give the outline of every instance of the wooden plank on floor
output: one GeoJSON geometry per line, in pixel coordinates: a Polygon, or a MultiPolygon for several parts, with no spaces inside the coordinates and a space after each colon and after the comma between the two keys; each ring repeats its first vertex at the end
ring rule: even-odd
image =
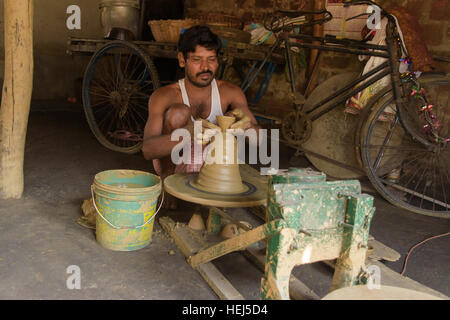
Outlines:
{"type": "MultiPolygon", "coordinates": [[[[320,298],[314,291],[309,288],[301,281],[291,274],[289,285],[289,291],[291,299],[296,300],[320,300],[320,298]]],[[[242,252],[246,258],[247,258],[256,266],[264,273],[266,257],[265,256],[265,246],[260,247],[257,243],[246,248],[246,250],[242,252]]]]}
{"type": "Polygon", "coordinates": [[[384,260],[393,262],[399,260],[401,256],[401,254],[395,250],[389,247],[378,241],[372,237],[368,239],[368,246],[374,249],[370,252],[369,258],[373,260],[384,260]]]}
{"type": "MultiPolygon", "coordinates": [[[[403,276],[391,269],[386,266],[381,262],[370,259],[366,260],[366,266],[377,266],[380,270],[381,275],[380,278],[381,285],[386,286],[391,286],[403,288],[417,291],[429,294],[448,300],[449,297],[414,280],[407,277],[403,276]]],[[[324,261],[327,265],[334,268],[335,264],[335,261],[324,261]]]]}
{"type": "Polygon", "coordinates": [[[196,268],[208,284],[214,291],[218,295],[221,300],[244,300],[244,298],[232,285],[216,267],[211,263],[206,263],[201,265],[196,268]]]}
{"type": "MultiPolygon", "coordinates": [[[[223,275],[211,262],[200,265],[195,268],[201,275],[219,297],[221,300],[244,300],[244,298],[223,275]]],[[[162,227],[174,240],[178,247],[186,257],[188,257],[196,253],[202,247],[189,235],[189,231],[186,226],[187,225],[176,223],[168,217],[160,217],[159,222],[162,227]]]]}

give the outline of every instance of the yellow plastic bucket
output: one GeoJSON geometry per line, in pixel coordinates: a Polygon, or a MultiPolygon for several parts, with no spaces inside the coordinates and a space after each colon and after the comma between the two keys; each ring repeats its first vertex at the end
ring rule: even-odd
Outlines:
{"type": "Polygon", "coordinates": [[[116,251],[131,251],[140,249],[146,247],[151,241],[154,219],[161,206],[156,210],[158,199],[161,192],[161,179],[157,176],[146,172],[133,170],[109,170],[97,174],[94,179],[91,189],[93,201],[96,211],[96,236],[97,242],[106,248],[116,251]]]}

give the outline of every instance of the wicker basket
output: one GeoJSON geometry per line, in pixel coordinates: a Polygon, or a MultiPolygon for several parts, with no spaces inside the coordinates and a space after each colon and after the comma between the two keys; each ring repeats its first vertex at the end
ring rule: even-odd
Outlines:
{"type": "Polygon", "coordinates": [[[239,30],[239,29],[220,26],[214,26],[210,25],[210,30],[222,39],[228,40],[236,42],[246,43],[246,44],[250,43],[251,38],[251,34],[248,32],[243,30],[239,30]]]}
{"type": "Polygon", "coordinates": [[[189,28],[195,25],[198,25],[202,23],[200,20],[190,19],[183,20],[152,20],[148,22],[154,37],[157,42],[178,43],[179,37],[183,29],[189,28]]]}
{"type": "Polygon", "coordinates": [[[223,14],[219,13],[192,13],[188,15],[189,18],[199,20],[206,24],[210,26],[224,27],[238,29],[243,30],[243,22],[240,18],[230,15],[223,14]]]}

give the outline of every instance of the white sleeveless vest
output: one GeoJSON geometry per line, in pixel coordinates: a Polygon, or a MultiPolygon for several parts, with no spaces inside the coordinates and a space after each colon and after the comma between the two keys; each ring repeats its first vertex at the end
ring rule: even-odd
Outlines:
{"type": "MultiPolygon", "coordinates": [[[[206,120],[216,124],[216,116],[220,116],[223,115],[222,109],[221,106],[220,96],[216,80],[214,78],[211,84],[211,110],[209,115],[206,120]]],[[[182,95],[183,103],[189,107],[190,107],[189,99],[187,93],[185,86],[185,82],[184,79],[180,79],[178,82],[182,95]]],[[[196,120],[194,119],[191,114],[191,120],[194,121],[196,120]]]]}

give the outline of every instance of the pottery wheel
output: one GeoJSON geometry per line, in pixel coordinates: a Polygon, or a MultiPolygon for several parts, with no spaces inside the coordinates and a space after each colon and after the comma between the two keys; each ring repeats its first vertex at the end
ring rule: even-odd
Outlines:
{"type": "MultiPolygon", "coordinates": [[[[359,116],[349,114],[344,112],[345,106],[343,104],[313,121],[311,138],[301,146],[312,151],[350,166],[358,168],[359,164],[356,158],[355,143],[356,130],[359,120],[359,116]]],[[[337,91],[358,77],[358,73],[345,73],[334,76],[324,82],[315,89],[307,99],[304,106],[304,110],[306,111],[329,95],[337,91]]],[[[364,176],[358,173],[333,164],[328,161],[317,158],[310,154],[306,153],[308,160],[319,170],[330,176],[340,179],[356,179],[364,176]]],[[[325,106],[330,105],[329,101],[325,106]]],[[[321,110],[324,106],[318,109],[321,110]]]]}
{"type": "Polygon", "coordinates": [[[408,289],[389,286],[382,286],[378,289],[374,289],[370,290],[367,285],[358,285],[335,290],[326,296],[321,300],[442,300],[442,298],[429,294],[408,289]]]}
{"type": "Polygon", "coordinates": [[[168,193],[175,197],[185,201],[208,206],[225,207],[250,207],[254,206],[265,205],[267,200],[267,178],[264,176],[259,176],[256,171],[249,170],[249,167],[245,165],[239,165],[243,184],[247,187],[244,192],[233,194],[222,194],[205,191],[196,187],[194,183],[197,177],[198,173],[184,173],[171,175],[164,180],[164,190],[168,193]]]}

